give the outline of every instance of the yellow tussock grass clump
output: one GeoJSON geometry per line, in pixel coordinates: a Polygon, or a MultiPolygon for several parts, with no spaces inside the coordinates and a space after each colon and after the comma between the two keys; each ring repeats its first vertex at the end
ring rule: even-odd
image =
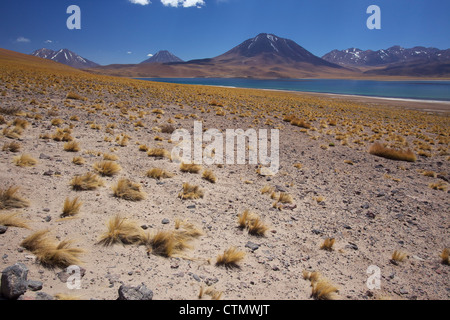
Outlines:
{"type": "Polygon", "coordinates": [[[192,200],[199,199],[204,197],[204,193],[202,189],[198,186],[194,185],[190,185],[189,183],[184,183],[182,188],[183,188],[182,192],[179,194],[179,198],[183,200],[189,199],[192,200]]]}
{"type": "Polygon", "coordinates": [[[28,154],[22,154],[21,156],[15,157],[14,156],[14,161],[13,159],[15,165],[21,167],[32,167],[36,165],[38,161],[28,154]]]}
{"type": "Polygon", "coordinates": [[[29,229],[28,223],[25,219],[18,217],[21,213],[16,212],[14,213],[10,213],[0,214],[0,225],[8,227],[13,227],[29,229]]]}
{"type": "Polygon", "coordinates": [[[332,300],[336,299],[336,295],[334,295],[338,292],[338,288],[333,285],[326,280],[320,280],[312,284],[312,293],[311,295],[314,299],[319,300],[332,300]]]}
{"type": "Polygon", "coordinates": [[[202,177],[203,179],[208,181],[212,183],[216,183],[217,182],[217,178],[213,171],[211,170],[205,170],[202,175],[202,177]]]}
{"type": "Polygon", "coordinates": [[[72,159],[72,163],[76,164],[77,165],[83,165],[85,162],[84,158],[80,157],[75,157],[72,159]]]}
{"type": "Polygon", "coordinates": [[[196,174],[200,172],[202,168],[200,165],[196,164],[190,164],[182,163],[180,166],[180,170],[183,172],[188,173],[192,173],[196,174]]]}
{"type": "Polygon", "coordinates": [[[397,265],[401,262],[405,261],[406,257],[407,259],[407,254],[403,252],[396,250],[395,250],[391,257],[391,263],[397,265]]]}
{"type": "Polygon", "coordinates": [[[65,217],[74,216],[78,214],[80,210],[83,203],[79,199],[79,197],[77,197],[72,200],[71,200],[68,198],[66,198],[66,199],[63,206],[63,211],[61,215],[61,217],[65,217]]]}
{"type": "Polygon", "coordinates": [[[64,240],[58,243],[48,237],[49,230],[45,230],[41,231],[37,231],[22,241],[21,246],[30,251],[36,256],[38,261],[44,266],[49,268],[53,268],[57,267],[61,268],[65,268],[72,265],[80,265],[81,263],[79,256],[84,253],[84,250],[79,248],[75,248],[71,246],[73,242],[72,240],[64,240]]]}
{"type": "Polygon", "coordinates": [[[164,179],[171,178],[175,175],[171,173],[159,168],[153,168],[149,170],[148,170],[146,174],[147,177],[158,180],[164,179]]]}
{"type": "Polygon", "coordinates": [[[118,174],[122,169],[120,165],[115,162],[111,161],[102,161],[94,164],[93,167],[97,172],[103,176],[107,176],[110,177],[118,174]]]}
{"type": "Polygon", "coordinates": [[[217,259],[216,260],[216,265],[219,266],[224,266],[228,269],[236,268],[240,268],[240,267],[238,263],[243,260],[245,256],[245,252],[241,251],[239,251],[236,247],[232,247],[226,250],[225,250],[223,254],[218,255],[217,259]]]}
{"type": "Polygon", "coordinates": [[[0,210],[9,209],[13,209],[24,208],[29,206],[29,202],[18,195],[17,194],[20,188],[18,187],[10,187],[6,190],[0,189],[0,210]]]}
{"type": "Polygon", "coordinates": [[[445,248],[442,252],[440,256],[441,260],[442,263],[448,265],[450,265],[450,250],[449,248],[445,248]]]}
{"type": "Polygon", "coordinates": [[[99,187],[104,186],[104,181],[97,175],[93,173],[86,173],[85,175],[81,176],[77,176],[72,179],[70,183],[74,190],[78,191],[93,190],[97,189],[99,187]]]}
{"type": "Polygon", "coordinates": [[[335,239],[333,238],[326,238],[322,244],[321,243],[320,249],[323,250],[332,251],[335,243],[335,239]]]}
{"type": "Polygon", "coordinates": [[[376,156],[382,157],[387,159],[400,161],[415,162],[417,159],[416,155],[414,154],[412,150],[408,149],[409,150],[392,149],[386,147],[380,143],[374,143],[369,149],[369,153],[376,156]]]}
{"type": "Polygon", "coordinates": [[[110,246],[116,244],[130,245],[142,243],[144,236],[143,231],[138,225],[135,221],[116,215],[107,222],[107,231],[101,235],[100,239],[98,243],[105,246],[110,246]]]}
{"type": "Polygon", "coordinates": [[[135,183],[128,179],[122,179],[118,181],[118,183],[111,189],[113,189],[114,195],[115,197],[130,201],[140,201],[145,199],[146,195],[141,189],[141,185],[137,183],[135,183]]]}
{"type": "Polygon", "coordinates": [[[147,153],[149,157],[160,158],[169,158],[170,160],[170,152],[164,149],[158,148],[152,148],[147,151],[147,153]]]}
{"type": "Polygon", "coordinates": [[[7,151],[15,153],[20,151],[21,147],[21,145],[19,143],[15,142],[10,142],[12,143],[7,143],[3,145],[2,151],[7,151]]]}
{"type": "Polygon", "coordinates": [[[311,285],[319,280],[320,276],[320,273],[318,271],[314,271],[312,272],[304,270],[302,274],[304,279],[310,281],[311,283],[311,285]]]}
{"type": "Polygon", "coordinates": [[[68,142],[64,144],[64,151],[71,152],[79,152],[80,150],[80,146],[78,142],[74,141],[70,142],[68,142]]]}
{"type": "Polygon", "coordinates": [[[250,235],[259,236],[264,236],[266,231],[268,230],[268,228],[261,220],[258,215],[257,215],[253,213],[248,210],[245,210],[242,214],[238,215],[238,224],[241,229],[247,228],[248,232],[250,235]]]}

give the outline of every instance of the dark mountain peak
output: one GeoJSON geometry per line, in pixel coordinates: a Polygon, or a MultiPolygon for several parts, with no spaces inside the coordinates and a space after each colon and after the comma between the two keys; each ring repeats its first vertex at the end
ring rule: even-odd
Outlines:
{"type": "Polygon", "coordinates": [[[336,65],[328,62],[314,55],[293,41],[288,39],[282,38],[276,35],[267,33],[259,33],[256,37],[249,39],[222,55],[213,59],[220,60],[238,61],[244,59],[262,59],[266,63],[289,64],[300,62],[308,63],[317,66],[323,65],[321,66],[337,67],[336,65]]]}
{"type": "Polygon", "coordinates": [[[50,49],[42,48],[31,53],[31,55],[42,58],[55,61],[78,69],[90,68],[100,66],[96,63],[91,61],[84,58],[73,52],[68,49],[62,49],[55,51],[50,49]]]}
{"type": "Polygon", "coordinates": [[[166,63],[183,62],[183,60],[179,58],[170,52],[166,50],[161,50],[154,55],[148,59],[142,62],[141,64],[154,63],[166,63]]]}

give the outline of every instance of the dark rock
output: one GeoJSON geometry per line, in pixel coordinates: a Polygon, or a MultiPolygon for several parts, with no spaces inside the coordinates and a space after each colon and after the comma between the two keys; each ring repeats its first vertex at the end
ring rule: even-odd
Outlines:
{"type": "Polygon", "coordinates": [[[8,228],[9,227],[5,226],[0,225],[0,234],[4,234],[8,229],[8,228]]]}
{"type": "Polygon", "coordinates": [[[312,232],[313,234],[318,235],[322,233],[322,231],[321,230],[313,229],[312,232]]]}
{"type": "Polygon", "coordinates": [[[246,247],[252,250],[252,251],[256,251],[260,246],[259,245],[252,242],[248,241],[246,245],[244,246],[246,247]]]}
{"type": "Polygon", "coordinates": [[[166,218],[164,218],[161,223],[164,224],[169,224],[170,222],[170,220],[166,218]]]}
{"type": "Polygon", "coordinates": [[[42,153],[41,153],[39,157],[39,159],[47,159],[45,160],[51,159],[51,157],[46,155],[42,153]]]}
{"type": "Polygon", "coordinates": [[[55,173],[51,170],[47,170],[49,171],[46,171],[42,174],[45,176],[53,176],[54,174],[55,173]]]}
{"type": "Polygon", "coordinates": [[[45,222],[50,222],[52,218],[50,217],[52,216],[47,216],[44,218],[45,222]]]}
{"type": "Polygon", "coordinates": [[[8,267],[2,271],[1,282],[1,295],[8,299],[16,299],[27,291],[28,285],[27,277],[28,273],[28,269],[25,265],[20,263],[16,263],[15,265],[8,267]]]}
{"type": "Polygon", "coordinates": [[[205,284],[208,286],[212,286],[216,284],[219,280],[219,279],[215,277],[216,278],[208,278],[205,280],[205,284]]]}
{"type": "Polygon", "coordinates": [[[54,297],[44,292],[38,292],[35,299],[38,300],[54,300],[54,297]]]}
{"type": "Polygon", "coordinates": [[[190,205],[186,207],[189,209],[195,209],[196,207],[196,205],[190,205]]]}
{"type": "Polygon", "coordinates": [[[147,225],[143,225],[140,227],[144,230],[147,230],[148,228],[148,226],[147,225]]]}
{"type": "Polygon", "coordinates": [[[42,289],[43,287],[43,283],[40,281],[29,280],[28,283],[28,289],[32,291],[38,291],[42,289]]]}
{"type": "MultiPolygon", "coordinates": [[[[58,273],[57,274],[57,275],[61,282],[67,283],[67,282],[71,276],[72,276],[78,271],[71,268],[69,267],[65,269],[58,273]]],[[[87,270],[81,267],[78,267],[80,279],[82,279],[84,276],[87,270]]]]}
{"type": "Polygon", "coordinates": [[[349,242],[348,246],[347,244],[346,247],[347,248],[355,250],[358,250],[358,246],[356,244],[349,242]]]}
{"type": "Polygon", "coordinates": [[[348,225],[344,225],[344,227],[343,225],[344,229],[351,230],[352,228],[352,227],[348,225]]]}
{"type": "Polygon", "coordinates": [[[119,300],[145,300],[145,301],[154,299],[153,298],[153,292],[149,289],[143,284],[140,285],[136,287],[121,285],[118,291],[119,295],[118,301],[119,300]]]}
{"type": "Polygon", "coordinates": [[[192,274],[192,277],[198,282],[202,281],[201,280],[199,276],[195,274],[192,274]]]}
{"type": "Polygon", "coordinates": [[[363,209],[369,209],[370,205],[367,203],[364,204],[360,207],[363,209]]]}

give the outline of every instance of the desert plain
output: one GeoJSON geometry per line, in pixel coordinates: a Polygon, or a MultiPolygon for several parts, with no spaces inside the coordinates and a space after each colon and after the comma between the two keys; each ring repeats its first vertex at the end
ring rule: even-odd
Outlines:
{"type": "MultiPolygon", "coordinates": [[[[8,226],[0,238],[0,270],[20,262],[29,269],[28,278],[42,283],[40,291],[59,299],[116,300],[120,286],[144,285],[153,292],[153,300],[286,300],[331,299],[355,300],[370,299],[446,300],[450,298],[449,235],[449,181],[450,105],[271,91],[165,84],[92,74],[36,58],[0,49],[0,225],[8,226]],[[186,170],[169,155],[175,144],[170,133],[176,129],[194,130],[194,121],[201,121],[204,129],[278,129],[280,134],[280,169],[276,175],[263,175],[259,165],[204,164],[194,170],[186,170]],[[74,261],[84,270],[79,289],[70,289],[60,274],[74,261]],[[90,172],[102,181],[92,189],[83,191],[74,181],[90,172]],[[235,248],[234,261],[222,261],[217,257],[230,248],[235,248]],[[120,181],[127,182],[135,194],[120,193],[120,181]],[[157,236],[172,243],[169,248],[158,247],[157,236]],[[192,194],[182,194],[185,183],[197,187],[192,194]],[[152,169],[160,169],[169,174],[162,176],[148,173],[152,169]],[[31,245],[29,239],[38,232],[42,239],[31,245]],[[132,234],[121,234],[118,229],[126,224],[132,234]],[[384,153],[369,152],[375,145],[384,148],[384,153]],[[65,200],[71,208],[64,210],[65,200]]],[[[34,299],[37,293],[28,289],[22,298],[34,299]]]]}

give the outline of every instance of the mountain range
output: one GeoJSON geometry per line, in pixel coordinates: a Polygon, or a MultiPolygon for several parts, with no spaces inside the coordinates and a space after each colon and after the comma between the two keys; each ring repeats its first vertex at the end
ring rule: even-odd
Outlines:
{"type": "Polygon", "coordinates": [[[94,73],[118,76],[137,77],[207,77],[292,78],[360,78],[377,76],[418,77],[450,77],[450,49],[442,50],[435,48],[416,47],[409,49],[396,46],[383,50],[376,51],[353,48],[342,50],[334,50],[321,57],[316,56],[292,40],[282,38],[272,34],[262,33],[255,37],[247,40],[221,55],[212,58],[184,61],[168,51],[160,51],[148,59],[138,64],[117,64],[101,66],[78,55],[66,49],[57,51],[42,49],[35,51],[32,55],[59,62],[94,73]]]}
{"type": "Polygon", "coordinates": [[[91,68],[99,66],[100,65],[96,63],[84,58],[73,52],[67,49],[63,49],[56,51],[50,49],[42,48],[31,53],[31,55],[42,58],[55,61],[78,69],[82,69],[91,68]]]}

